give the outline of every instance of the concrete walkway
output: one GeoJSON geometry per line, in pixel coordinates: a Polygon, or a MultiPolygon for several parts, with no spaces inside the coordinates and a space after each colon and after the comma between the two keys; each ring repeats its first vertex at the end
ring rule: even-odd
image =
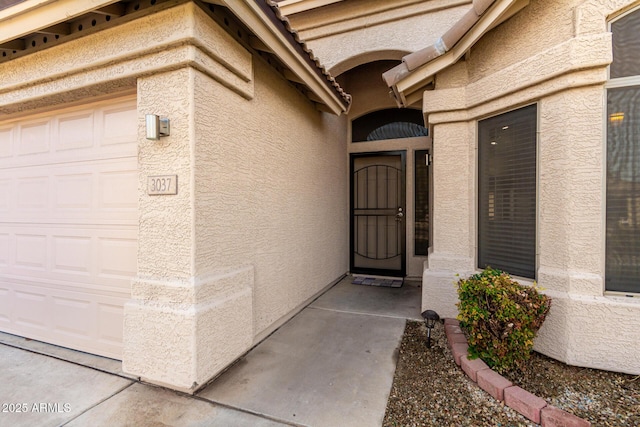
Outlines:
{"type": "Polygon", "coordinates": [[[417,283],[407,282],[399,289],[352,285],[348,276],[319,298],[257,346],[209,386],[192,396],[140,383],[122,373],[119,362],[61,348],[5,334],[0,335],[0,426],[266,426],[381,426],[394,374],[398,348],[407,318],[420,319],[420,289],[417,283]]]}

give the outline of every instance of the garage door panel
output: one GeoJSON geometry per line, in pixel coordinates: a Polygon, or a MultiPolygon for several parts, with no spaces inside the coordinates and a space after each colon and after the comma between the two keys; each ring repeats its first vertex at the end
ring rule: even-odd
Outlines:
{"type": "Polygon", "coordinates": [[[27,288],[19,288],[13,290],[13,311],[14,323],[26,331],[32,333],[41,333],[48,329],[48,313],[50,305],[47,302],[47,295],[38,288],[33,289],[27,288]]]}
{"type": "Polygon", "coordinates": [[[93,147],[94,142],[100,135],[95,135],[94,116],[93,112],[82,111],[82,112],[58,116],[57,121],[57,132],[54,132],[55,142],[54,149],[58,152],[62,152],[66,150],[70,150],[87,149],[93,147]]]}
{"type": "Polygon", "coordinates": [[[138,203],[138,174],[137,170],[122,170],[117,172],[105,171],[99,175],[101,197],[98,203],[98,207],[101,211],[108,212],[126,212],[137,213],[138,203]]]}
{"type": "MultiPolygon", "coordinates": [[[[100,139],[100,143],[102,147],[109,147],[115,145],[131,145],[130,143],[137,140],[137,115],[130,112],[136,109],[135,104],[122,104],[111,108],[106,108],[100,111],[100,115],[103,135],[100,139]]],[[[135,144],[133,148],[137,154],[137,147],[135,144]]]]}
{"type": "Polygon", "coordinates": [[[98,276],[105,281],[112,279],[127,279],[135,275],[137,268],[137,239],[129,238],[114,238],[102,237],[98,239],[98,249],[99,259],[98,276]]]}
{"type": "Polygon", "coordinates": [[[125,158],[81,163],[70,165],[38,166],[0,170],[0,189],[6,189],[0,196],[0,209],[8,214],[2,217],[2,222],[47,222],[74,223],[78,220],[85,223],[115,223],[136,224],[138,219],[138,175],[136,158],[125,158]]]}
{"type": "Polygon", "coordinates": [[[138,174],[137,147],[138,119],[135,98],[131,97],[13,119],[0,124],[0,330],[68,347],[116,358],[121,356],[124,303],[130,298],[131,279],[137,272],[138,230],[138,174]]]}
{"type": "Polygon", "coordinates": [[[61,163],[91,161],[98,159],[107,159],[137,156],[137,113],[135,100],[119,102],[114,106],[91,108],[73,109],[67,112],[43,116],[36,119],[16,120],[6,124],[0,124],[0,168],[42,165],[50,165],[61,163]]]}
{"type": "Polygon", "coordinates": [[[17,152],[19,156],[24,156],[28,158],[39,154],[43,157],[42,155],[50,153],[50,124],[48,120],[40,120],[31,123],[27,122],[22,124],[18,127],[18,136],[17,152]]]}
{"type": "Polygon", "coordinates": [[[47,176],[36,176],[34,177],[23,177],[16,180],[17,197],[16,206],[16,210],[21,212],[26,211],[46,211],[49,196],[48,185],[49,180],[47,176]]]}
{"type": "Polygon", "coordinates": [[[87,294],[83,293],[22,284],[12,290],[0,286],[0,294],[4,297],[0,306],[0,324],[5,332],[26,336],[31,338],[110,357],[119,358],[122,350],[122,340],[123,308],[126,298],[87,294]],[[12,301],[11,305],[4,301],[12,301]]]}
{"type": "Polygon", "coordinates": [[[44,234],[15,234],[15,267],[25,270],[35,270],[45,272],[47,271],[47,236],[44,234]]]}
{"type": "Polygon", "coordinates": [[[76,215],[85,215],[91,211],[92,203],[92,197],[94,186],[94,174],[90,172],[78,173],[53,176],[53,205],[56,210],[67,210],[71,211],[76,215]]]}
{"type": "Polygon", "coordinates": [[[6,328],[10,322],[10,298],[9,300],[10,289],[6,286],[0,285],[0,327],[6,328]]]}
{"type": "Polygon", "coordinates": [[[0,213],[8,213],[10,208],[10,202],[13,198],[13,190],[12,181],[9,179],[0,179],[0,213]]]}
{"type": "Polygon", "coordinates": [[[67,296],[53,294],[51,297],[52,301],[52,305],[51,320],[52,328],[57,334],[74,336],[76,338],[84,339],[91,336],[92,331],[96,329],[95,308],[95,303],[88,298],[83,294],[79,294],[82,299],[75,298],[67,296]]]}
{"type": "Polygon", "coordinates": [[[0,234],[4,239],[5,252],[3,274],[17,279],[30,280],[38,280],[51,286],[59,283],[65,288],[81,286],[82,288],[113,292],[129,292],[131,278],[137,272],[138,229],[134,226],[92,226],[88,227],[70,226],[66,227],[54,226],[44,226],[36,224],[21,224],[21,226],[0,226],[0,234]]]}
{"type": "Polygon", "coordinates": [[[90,276],[92,272],[92,238],[87,236],[64,236],[54,235],[52,238],[52,252],[51,256],[52,262],[52,271],[57,273],[78,275],[86,277],[90,276]]]}
{"type": "Polygon", "coordinates": [[[0,127],[0,158],[12,157],[13,153],[13,127],[0,127]]]}
{"type": "Polygon", "coordinates": [[[124,317],[124,312],[123,303],[119,300],[117,304],[109,303],[104,301],[98,303],[98,323],[100,326],[98,329],[98,341],[102,344],[112,346],[121,346],[123,339],[123,330],[122,326],[124,317]]]}
{"type": "Polygon", "coordinates": [[[6,267],[9,265],[10,243],[10,238],[9,233],[5,232],[0,233],[0,267],[6,267]]]}
{"type": "MultiPolygon", "coordinates": [[[[92,283],[88,278],[82,281],[80,277],[75,277],[74,280],[67,280],[63,281],[46,277],[30,277],[22,275],[17,275],[7,274],[2,276],[2,283],[0,283],[0,288],[6,288],[10,290],[23,289],[28,289],[30,293],[50,295],[51,290],[62,292],[72,292],[81,293],[87,295],[93,295],[120,298],[130,298],[130,293],[130,283],[123,284],[121,280],[118,285],[110,284],[104,285],[92,283]]],[[[10,294],[9,299],[15,298],[15,295],[10,294]]]]}

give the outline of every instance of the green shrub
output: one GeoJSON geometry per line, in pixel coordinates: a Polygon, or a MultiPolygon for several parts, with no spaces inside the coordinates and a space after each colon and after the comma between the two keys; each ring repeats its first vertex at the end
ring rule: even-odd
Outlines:
{"type": "Polygon", "coordinates": [[[546,295],[538,293],[536,287],[524,286],[513,280],[507,273],[487,267],[483,272],[458,281],[459,311],[458,319],[461,327],[468,333],[469,358],[480,358],[492,368],[500,373],[524,366],[524,362],[529,359],[534,339],[550,308],[551,300],[546,295]]]}

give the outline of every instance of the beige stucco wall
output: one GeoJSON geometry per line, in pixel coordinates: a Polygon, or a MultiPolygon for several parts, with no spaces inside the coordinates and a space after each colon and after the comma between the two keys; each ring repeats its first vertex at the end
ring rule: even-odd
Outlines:
{"type": "Polygon", "coordinates": [[[344,157],[346,150],[346,118],[317,112],[313,105],[264,62],[256,58],[254,62],[255,96],[248,102],[221,85],[202,82],[194,98],[199,113],[196,118],[196,167],[195,176],[196,224],[197,228],[195,270],[196,276],[206,275],[221,268],[236,268],[248,264],[254,268],[254,327],[256,336],[262,334],[301,304],[348,270],[348,219],[345,205],[348,189],[345,183],[347,163],[344,157]]]}
{"type": "MultiPolygon", "coordinates": [[[[204,72],[191,66],[138,79],[139,114],[160,109],[163,116],[176,117],[171,137],[146,145],[149,162],[142,162],[141,181],[148,175],[177,173],[180,184],[179,196],[151,197],[141,191],[140,275],[133,288],[134,300],[126,307],[125,328],[125,369],[150,381],[187,391],[195,390],[241,355],[347,271],[347,235],[345,137],[346,119],[318,112],[314,106],[260,58],[252,56],[235,41],[215,56],[230,60],[229,68],[245,70],[248,84],[239,89],[205,65],[204,72]],[[165,265],[153,259],[159,253],[165,265]]],[[[189,5],[185,14],[197,31],[197,42],[229,39],[224,32],[196,7],[189,5]]],[[[168,19],[176,20],[175,11],[168,19]]]]}
{"type": "Polygon", "coordinates": [[[458,277],[476,272],[476,176],[477,120],[533,103],[538,105],[538,141],[537,282],[553,300],[552,309],[535,342],[536,350],[571,364],[638,374],[640,365],[637,355],[640,351],[640,298],[627,298],[608,294],[604,292],[605,201],[605,96],[606,68],[611,59],[611,39],[606,19],[638,1],[583,1],[531,0],[530,5],[513,18],[489,33],[471,51],[466,60],[438,74],[436,90],[424,92],[423,108],[433,129],[434,163],[434,235],[428,267],[423,274],[423,309],[436,309],[442,316],[455,316],[457,296],[454,284],[458,277]]]}
{"type": "Polygon", "coordinates": [[[132,284],[132,298],[125,307],[123,370],[147,381],[189,392],[196,390],[344,274],[348,268],[348,224],[347,203],[346,118],[323,113],[262,59],[251,55],[192,1],[158,6],[152,14],[1,64],[0,105],[5,116],[34,108],[54,109],[59,105],[84,102],[91,97],[137,92],[139,133],[139,197],[140,217],[138,273],[132,284]],[[147,176],[178,175],[178,195],[151,196],[147,194],[147,176]],[[171,119],[171,135],[154,142],[145,138],[145,114],[156,114],[171,119]]]}

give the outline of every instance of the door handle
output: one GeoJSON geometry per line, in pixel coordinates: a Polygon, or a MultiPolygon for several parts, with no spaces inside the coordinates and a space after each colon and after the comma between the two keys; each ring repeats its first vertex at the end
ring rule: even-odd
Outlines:
{"type": "Polygon", "coordinates": [[[397,221],[401,220],[404,216],[403,210],[400,206],[398,209],[398,213],[396,215],[396,219],[397,221]]]}

